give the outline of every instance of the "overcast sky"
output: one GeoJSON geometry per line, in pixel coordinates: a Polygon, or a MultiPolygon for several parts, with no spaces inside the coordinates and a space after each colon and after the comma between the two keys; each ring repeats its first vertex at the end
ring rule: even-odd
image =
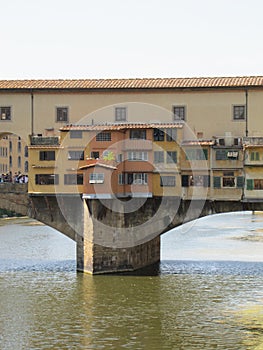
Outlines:
{"type": "Polygon", "coordinates": [[[263,75],[263,0],[108,0],[0,0],[1,16],[0,25],[1,49],[0,79],[95,78],[189,77],[204,76],[228,76],[263,75]]]}

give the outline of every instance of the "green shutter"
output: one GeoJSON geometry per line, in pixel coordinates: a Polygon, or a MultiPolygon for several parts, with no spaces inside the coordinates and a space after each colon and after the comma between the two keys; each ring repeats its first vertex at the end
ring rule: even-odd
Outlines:
{"type": "Polygon", "coordinates": [[[210,187],[210,176],[208,175],[204,175],[203,178],[203,187],[210,187]]]}
{"type": "Polygon", "coordinates": [[[237,188],[243,188],[244,184],[244,177],[242,176],[238,176],[237,179],[237,188]]]}
{"type": "Polygon", "coordinates": [[[203,149],[204,157],[205,160],[209,159],[208,158],[208,150],[207,149],[203,149]]]}
{"type": "Polygon", "coordinates": [[[182,175],[182,187],[188,187],[189,185],[189,176],[187,175],[182,175]]]}
{"type": "Polygon", "coordinates": [[[253,179],[247,179],[247,190],[253,190],[254,188],[254,183],[253,179]]]}
{"type": "Polygon", "coordinates": [[[213,182],[214,188],[221,188],[221,177],[217,176],[216,175],[213,179],[213,182]]]}
{"type": "Polygon", "coordinates": [[[254,160],[259,161],[259,152],[256,152],[256,159],[254,160]]]}

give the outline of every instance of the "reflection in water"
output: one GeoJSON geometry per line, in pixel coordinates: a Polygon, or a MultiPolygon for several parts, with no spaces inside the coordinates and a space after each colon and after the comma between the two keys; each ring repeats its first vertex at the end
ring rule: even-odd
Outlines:
{"type": "Polygon", "coordinates": [[[250,235],[259,235],[263,217],[249,214],[219,216],[198,221],[189,231],[185,228],[173,230],[163,237],[162,257],[161,274],[155,277],[139,276],[92,276],[75,273],[75,243],[43,225],[7,225],[0,227],[0,348],[5,350],[38,349],[174,349],[224,349],[231,350],[254,349],[260,345],[262,333],[263,267],[262,258],[258,261],[258,253],[263,246],[259,238],[257,241],[240,239],[250,235]],[[231,247],[231,255],[220,259],[215,255],[216,259],[212,259],[218,245],[220,252],[231,247]]]}

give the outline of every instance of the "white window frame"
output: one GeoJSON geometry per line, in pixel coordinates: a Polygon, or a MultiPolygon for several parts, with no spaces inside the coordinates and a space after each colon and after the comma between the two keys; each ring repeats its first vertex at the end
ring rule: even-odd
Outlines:
{"type": "Polygon", "coordinates": [[[89,179],[89,183],[92,184],[100,184],[104,183],[104,173],[90,173],[89,179]]]}
{"type": "Polygon", "coordinates": [[[121,106],[117,107],[115,107],[115,121],[118,122],[122,122],[127,121],[127,107],[121,106]]]}
{"type": "Polygon", "coordinates": [[[173,105],[173,120],[176,121],[185,121],[186,119],[186,106],[184,105],[173,105]],[[175,113],[175,109],[177,108],[180,109],[179,115],[175,113]],[[183,116],[181,116],[181,111],[183,111],[183,116]]]}
{"type": "Polygon", "coordinates": [[[148,161],[148,152],[144,151],[129,151],[128,154],[128,160],[131,161],[148,161]]]}

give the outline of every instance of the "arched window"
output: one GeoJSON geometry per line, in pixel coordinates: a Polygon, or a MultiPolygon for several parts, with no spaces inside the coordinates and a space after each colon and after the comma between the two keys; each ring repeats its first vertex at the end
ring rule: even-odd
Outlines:
{"type": "Polygon", "coordinates": [[[25,161],[24,166],[24,172],[27,173],[28,171],[28,161],[25,161]]]}

